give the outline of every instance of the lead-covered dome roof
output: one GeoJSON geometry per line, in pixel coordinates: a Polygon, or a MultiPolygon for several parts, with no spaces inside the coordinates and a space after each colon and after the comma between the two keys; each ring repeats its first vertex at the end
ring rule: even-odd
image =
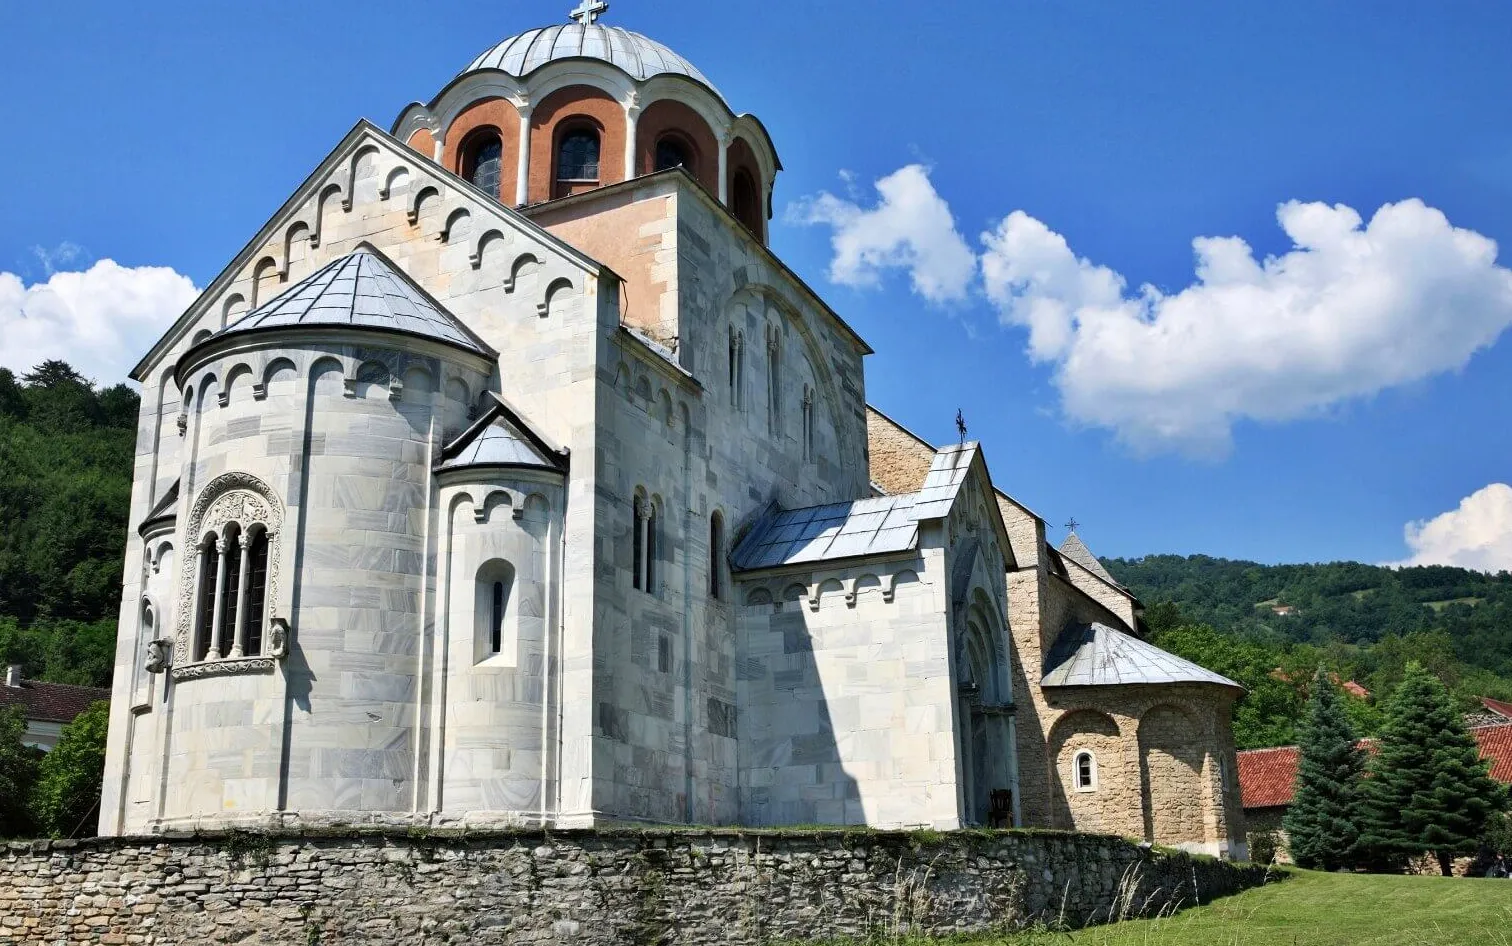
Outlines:
{"type": "Polygon", "coordinates": [[[620,27],[575,22],[529,30],[503,40],[474,59],[458,76],[485,69],[498,69],[517,77],[522,77],[551,62],[572,59],[591,59],[610,63],[640,82],[661,75],[680,75],[694,80],[718,94],[705,75],[687,60],[664,45],[641,34],[620,27]]]}

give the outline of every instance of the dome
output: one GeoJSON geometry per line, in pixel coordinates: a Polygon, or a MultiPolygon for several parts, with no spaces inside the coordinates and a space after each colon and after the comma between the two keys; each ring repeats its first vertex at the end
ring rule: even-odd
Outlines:
{"type": "Polygon", "coordinates": [[[641,34],[618,27],[596,24],[569,23],[529,30],[504,40],[477,57],[458,76],[485,69],[498,69],[515,76],[522,77],[553,61],[583,58],[607,62],[619,68],[636,80],[643,81],[659,75],[679,75],[687,77],[718,93],[706,77],[688,61],[667,47],[641,34]]]}

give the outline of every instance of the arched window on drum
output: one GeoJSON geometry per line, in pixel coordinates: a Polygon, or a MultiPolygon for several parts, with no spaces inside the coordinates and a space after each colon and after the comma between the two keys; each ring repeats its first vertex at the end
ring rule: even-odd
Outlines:
{"type": "Polygon", "coordinates": [[[489,129],[476,132],[467,139],[463,149],[460,171],[462,176],[480,190],[495,198],[499,197],[503,152],[501,138],[496,131],[489,129]]]}

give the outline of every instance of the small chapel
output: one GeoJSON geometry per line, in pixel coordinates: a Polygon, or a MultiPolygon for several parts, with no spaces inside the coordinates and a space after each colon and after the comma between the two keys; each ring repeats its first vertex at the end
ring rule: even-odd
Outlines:
{"type": "Polygon", "coordinates": [[[484,51],[429,100],[405,106],[387,130],[359,120],[133,369],[142,393],[100,832],[107,835],[312,826],[868,825],[883,828],[1037,827],[1112,833],[1231,858],[1246,857],[1229,710],[1241,687],[1144,640],[1139,604],[1073,533],[1053,548],[1045,520],[999,488],[982,445],[961,437],[942,447],[923,441],[867,401],[864,339],[767,246],[779,152],[759,118],[736,111],[702,71],[663,44],[602,20],[607,3],[585,0],[562,23],[515,34],[484,51]]]}

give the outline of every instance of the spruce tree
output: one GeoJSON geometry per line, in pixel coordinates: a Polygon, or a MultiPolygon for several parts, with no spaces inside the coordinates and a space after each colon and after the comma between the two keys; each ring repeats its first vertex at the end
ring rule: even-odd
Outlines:
{"type": "Polygon", "coordinates": [[[1356,746],[1356,739],[1338,693],[1325,672],[1320,670],[1314,679],[1307,717],[1301,732],[1299,765],[1295,794],[1283,822],[1292,859],[1300,866],[1333,871],[1351,864],[1360,833],[1359,792],[1365,766],[1364,753],[1356,746]]]}
{"type": "Polygon", "coordinates": [[[1378,751],[1371,761],[1363,793],[1365,801],[1360,844],[1380,866],[1398,865],[1409,857],[1432,850],[1445,876],[1450,875],[1454,854],[1473,852],[1490,815],[1507,807],[1507,791],[1490,777],[1488,764],[1479,758],[1479,751],[1444,684],[1413,661],[1388,703],[1378,751]]]}

